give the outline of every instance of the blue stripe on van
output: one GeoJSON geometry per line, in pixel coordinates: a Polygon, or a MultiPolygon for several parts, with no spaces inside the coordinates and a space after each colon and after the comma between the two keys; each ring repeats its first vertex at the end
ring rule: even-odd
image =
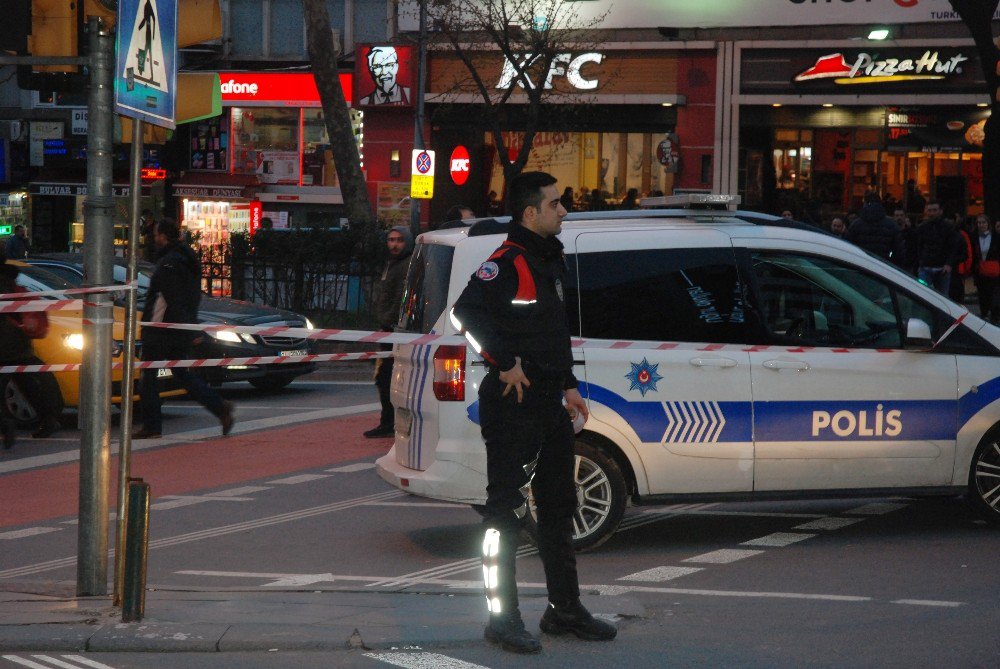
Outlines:
{"type": "Polygon", "coordinates": [[[414,450],[416,439],[416,434],[415,430],[417,425],[416,408],[416,403],[418,399],[414,391],[419,370],[418,371],[416,361],[420,346],[412,346],[410,352],[409,360],[410,366],[410,375],[408,379],[407,400],[407,408],[410,412],[411,418],[410,433],[407,445],[407,467],[413,468],[414,460],[414,450]]]}
{"type": "Polygon", "coordinates": [[[423,394],[425,389],[427,377],[430,370],[428,363],[433,346],[425,345],[422,366],[420,376],[419,390],[416,394],[417,398],[417,412],[416,414],[419,418],[419,424],[417,445],[416,452],[416,467],[419,471],[422,458],[422,450],[424,439],[424,418],[422,414],[422,410],[424,398],[423,394]]]}

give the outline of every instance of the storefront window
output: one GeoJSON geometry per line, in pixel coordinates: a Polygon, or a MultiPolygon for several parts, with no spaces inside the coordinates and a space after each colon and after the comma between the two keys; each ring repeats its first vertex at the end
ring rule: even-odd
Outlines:
{"type": "Polygon", "coordinates": [[[260,108],[244,108],[234,107],[232,113],[233,143],[233,161],[232,172],[238,174],[256,174],[262,184],[299,184],[300,168],[299,142],[300,130],[300,109],[260,108]]]}
{"type": "Polygon", "coordinates": [[[304,109],[303,114],[303,170],[302,179],[303,185],[338,186],[338,181],[323,112],[321,109],[304,109]]]}
{"type": "MultiPolygon", "coordinates": [[[[674,179],[652,154],[667,133],[598,133],[542,132],[536,134],[525,171],[538,170],[549,172],[558,179],[560,189],[571,186],[577,195],[577,209],[587,209],[618,206],[630,189],[635,188],[640,198],[653,191],[670,192],[674,179]],[[578,200],[583,188],[599,193],[596,199],[590,194],[586,203],[578,200]]],[[[498,160],[494,165],[490,186],[491,191],[503,192],[503,172],[498,160]]],[[[505,136],[509,157],[517,156],[521,133],[510,133],[505,136]]],[[[492,145],[492,135],[486,135],[485,142],[492,145]]]]}

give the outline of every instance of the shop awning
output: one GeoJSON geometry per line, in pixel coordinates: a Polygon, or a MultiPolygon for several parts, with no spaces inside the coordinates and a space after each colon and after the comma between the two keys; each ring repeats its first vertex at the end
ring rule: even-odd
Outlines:
{"type": "Polygon", "coordinates": [[[253,199],[260,185],[255,175],[230,174],[225,172],[200,171],[188,171],[173,186],[172,194],[177,197],[216,199],[253,199]]]}
{"type": "Polygon", "coordinates": [[[343,204],[343,196],[339,187],[307,186],[303,187],[285,186],[266,186],[264,190],[258,193],[257,197],[260,201],[265,202],[308,204],[343,204]]]}

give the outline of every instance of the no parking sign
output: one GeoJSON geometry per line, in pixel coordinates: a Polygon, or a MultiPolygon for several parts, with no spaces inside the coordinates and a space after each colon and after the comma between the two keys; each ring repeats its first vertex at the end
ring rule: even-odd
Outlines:
{"type": "Polygon", "coordinates": [[[412,153],[411,176],[411,198],[424,199],[429,199],[433,197],[435,163],[434,150],[415,149],[412,153]]]}

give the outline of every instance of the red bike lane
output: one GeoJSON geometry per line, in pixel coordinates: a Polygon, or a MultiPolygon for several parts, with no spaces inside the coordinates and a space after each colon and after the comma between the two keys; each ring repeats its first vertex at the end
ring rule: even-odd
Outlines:
{"type": "MultiPolygon", "coordinates": [[[[186,494],[365,458],[374,460],[387,452],[391,445],[391,439],[365,439],[361,433],[372,425],[373,413],[318,421],[283,428],[263,430],[220,438],[168,446],[133,453],[131,475],[143,478],[151,487],[153,500],[168,495],[186,494]]],[[[0,528],[21,525],[76,515],[78,511],[79,483],[79,463],[73,463],[0,476],[0,528]]],[[[116,508],[117,456],[111,459],[110,510],[116,508]]]]}

